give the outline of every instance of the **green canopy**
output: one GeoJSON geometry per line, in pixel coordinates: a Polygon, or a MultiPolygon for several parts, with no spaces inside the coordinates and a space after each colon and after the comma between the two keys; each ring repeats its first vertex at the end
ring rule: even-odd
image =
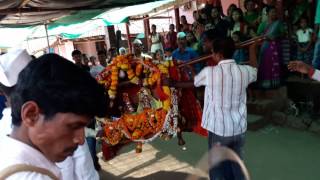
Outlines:
{"type": "MultiPolygon", "coordinates": [[[[115,8],[107,10],[102,10],[98,9],[94,10],[78,11],[66,16],[60,18],[48,24],[48,36],[59,36],[66,39],[72,39],[79,38],[83,34],[96,29],[100,26],[107,26],[124,23],[128,22],[130,16],[134,16],[147,13],[152,11],[156,8],[163,5],[175,1],[173,0],[164,0],[162,1],[158,1],[137,5],[119,8],[115,8]]],[[[35,26],[18,26],[21,28],[0,28],[0,46],[8,47],[13,47],[27,39],[31,39],[39,37],[46,37],[44,25],[39,25],[35,26]]]]}

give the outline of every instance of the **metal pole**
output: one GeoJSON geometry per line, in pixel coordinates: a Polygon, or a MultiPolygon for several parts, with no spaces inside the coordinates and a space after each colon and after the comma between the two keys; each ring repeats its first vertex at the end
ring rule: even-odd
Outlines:
{"type": "Polygon", "coordinates": [[[50,46],[48,32],[48,28],[46,23],[43,25],[45,26],[46,36],[47,41],[48,53],[50,52],[50,46]]]}

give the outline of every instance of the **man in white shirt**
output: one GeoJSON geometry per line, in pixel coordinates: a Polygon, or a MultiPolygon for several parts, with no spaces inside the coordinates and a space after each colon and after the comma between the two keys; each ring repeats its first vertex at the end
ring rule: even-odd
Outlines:
{"type": "MultiPolygon", "coordinates": [[[[249,84],[257,80],[257,68],[246,65],[238,65],[232,58],[235,47],[234,42],[229,38],[227,39],[218,39],[213,42],[213,57],[214,61],[218,62],[218,65],[205,67],[194,79],[194,84],[196,87],[205,86],[205,93],[204,106],[202,120],[202,127],[208,130],[209,135],[208,139],[209,149],[213,148],[217,144],[228,147],[235,151],[241,158],[247,124],[246,90],[249,84]]],[[[234,166],[226,164],[210,172],[210,179],[216,179],[222,176],[228,179],[229,177],[233,176],[237,177],[241,176],[234,166]],[[230,173],[230,169],[234,173],[230,173]]]]}
{"type": "MultiPolygon", "coordinates": [[[[23,68],[25,68],[30,61],[31,61],[31,57],[25,50],[19,49],[10,49],[8,53],[5,54],[0,56],[0,90],[5,96],[7,100],[7,105],[10,105],[10,99],[9,97],[13,88],[17,81],[19,73],[21,72],[23,68]]],[[[11,122],[11,109],[10,107],[6,107],[3,111],[3,116],[0,121],[0,137],[5,136],[11,133],[12,129],[11,122]]]]}
{"type": "MultiPolygon", "coordinates": [[[[13,166],[19,164],[29,165],[49,171],[54,176],[61,179],[60,169],[54,163],[62,161],[73,154],[77,147],[84,143],[84,128],[93,116],[105,116],[106,98],[102,89],[90,75],[76,67],[72,63],[57,55],[49,54],[42,57],[32,62],[20,73],[18,82],[14,89],[11,97],[12,101],[12,117],[13,131],[10,136],[6,136],[0,139],[0,173],[13,166]]],[[[14,173],[9,179],[49,179],[48,176],[38,172],[27,171],[14,173]]],[[[0,74],[0,80],[3,80],[3,74],[0,74]]],[[[10,87],[10,84],[6,84],[0,81],[5,85],[10,87]]],[[[87,166],[83,166],[84,171],[87,166]]]]}

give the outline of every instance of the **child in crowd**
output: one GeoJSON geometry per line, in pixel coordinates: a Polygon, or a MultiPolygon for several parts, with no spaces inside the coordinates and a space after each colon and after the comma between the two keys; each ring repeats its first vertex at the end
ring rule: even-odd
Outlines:
{"type": "MultiPolygon", "coordinates": [[[[242,48],[238,49],[237,49],[234,51],[233,58],[236,62],[238,64],[243,64],[247,63],[248,59],[248,51],[246,49],[242,48]]],[[[233,31],[232,38],[235,44],[240,43],[242,39],[242,35],[240,31],[235,31],[234,33],[233,31]]]]}
{"type": "Polygon", "coordinates": [[[165,48],[164,57],[165,61],[169,61],[173,60],[172,55],[173,49],[169,48],[165,48]]]}
{"type": "Polygon", "coordinates": [[[233,32],[239,31],[243,34],[246,34],[247,28],[246,22],[244,21],[243,17],[243,13],[241,9],[239,8],[237,8],[232,11],[232,13],[231,26],[229,27],[228,34],[229,37],[232,36],[233,32]]]}
{"type": "Polygon", "coordinates": [[[156,64],[157,64],[161,63],[164,59],[164,54],[162,50],[160,49],[156,50],[156,51],[153,58],[153,62],[156,64]]]}
{"type": "Polygon", "coordinates": [[[297,59],[302,61],[305,63],[310,65],[313,58],[312,55],[313,55],[312,40],[313,29],[309,28],[308,25],[308,21],[306,17],[302,17],[300,20],[300,27],[296,32],[297,40],[298,44],[297,59]]]}
{"type": "Polygon", "coordinates": [[[256,31],[256,29],[252,27],[248,27],[247,30],[246,37],[249,39],[253,38],[257,36],[256,31]]]}

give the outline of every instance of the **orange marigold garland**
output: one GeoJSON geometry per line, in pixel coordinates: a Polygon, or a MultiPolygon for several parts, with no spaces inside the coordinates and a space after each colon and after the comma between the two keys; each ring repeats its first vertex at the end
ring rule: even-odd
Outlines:
{"type": "MultiPolygon", "coordinates": [[[[98,81],[106,87],[110,99],[116,99],[119,76],[119,70],[126,71],[129,81],[137,85],[140,77],[143,73],[145,78],[140,80],[143,82],[143,86],[151,88],[156,88],[156,92],[161,102],[162,107],[158,109],[144,108],[142,112],[136,113],[131,110],[124,114],[116,121],[106,123],[104,128],[107,142],[112,145],[119,143],[123,137],[136,142],[146,142],[151,141],[157,137],[162,133],[173,135],[176,133],[176,128],[177,120],[175,116],[177,109],[177,104],[173,104],[172,101],[177,98],[171,98],[171,92],[174,92],[167,86],[161,86],[161,76],[169,77],[169,68],[174,64],[171,62],[165,62],[156,64],[149,60],[140,61],[134,61],[132,54],[124,56],[118,56],[112,60],[112,64],[107,67],[98,77],[98,81]],[[132,68],[131,62],[137,63],[136,64],[135,68],[132,68]]],[[[128,101],[129,97],[125,96],[126,100],[124,101],[128,101]]],[[[128,105],[131,102],[124,102],[128,105]]]]}

